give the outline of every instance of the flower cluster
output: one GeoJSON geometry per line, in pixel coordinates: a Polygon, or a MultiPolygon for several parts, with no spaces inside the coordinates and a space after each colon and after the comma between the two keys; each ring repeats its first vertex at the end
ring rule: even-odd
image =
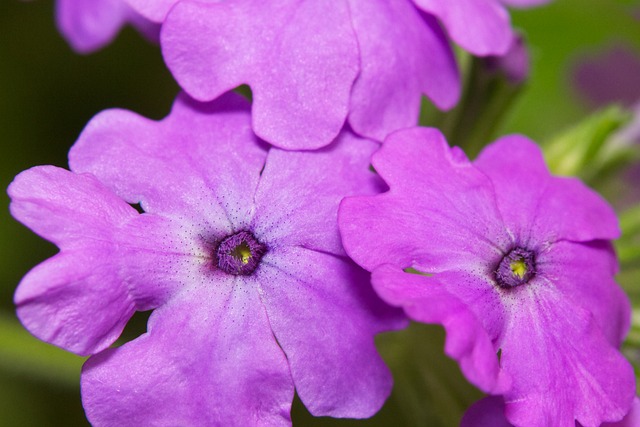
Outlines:
{"type": "Polygon", "coordinates": [[[59,28],[77,52],[89,52],[106,45],[127,22],[160,45],[166,64],[182,88],[168,117],[156,122],[125,110],[110,109],[93,117],[69,152],[69,170],[51,166],[37,166],[19,174],[9,188],[11,215],[61,250],[26,274],[15,293],[18,318],[35,337],[88,358],[81,373],[82,401],[89,421],[96,426],[172,425],[289,426],[294,392],[314,416],[367,418],[379,411],[391,391],[392,378],[373,342],[377,333],[402,329],[411,320],[442,325],[447,333],[445,353],[458,362],[466,379],[491,396],[469,408],[463,425],[569,426],[628,425],[637,415],[634,372],[619,349],[630,327],[630,302],[614,280],[618,266],[611,242],[621,234],[613,208],[577,179],[554,177],[547,169],[538,145],[522,136],[507,136],[487,146],[473,163],[435,128],[416,127],[423,94],[442,110],[454,107],[460,96],[460,77],[452,42],[474,55],[486,57],[487,66],[503,69],[511,84],[520,84],[527,74],[528,60],[522,39],[513,33],[506,7],[540,5],[545,0],[268,0],[57,0],[59,28]],[[115,344],[134,313],[152,310],[146,333],[120,346],[115,344]],[[244,83],[251,88],[251,102],[231,91],[244,83]]]}

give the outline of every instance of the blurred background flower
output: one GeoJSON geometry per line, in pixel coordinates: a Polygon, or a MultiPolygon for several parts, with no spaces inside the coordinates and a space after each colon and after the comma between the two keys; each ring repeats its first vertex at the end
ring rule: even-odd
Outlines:
{"type": "MultiPolygon", "coordinates": [[[[157,45],[150,43],[131,27],[125,27],[112,44],[93,54],[81,56],[74,53],[56,29],[53,1],[43,0],[26,2],[7,0],[0,3],[0,148],[0,186],[5,189],[17,173],[34,165],[49,164],[67,167],[66,153],[90,118],[103,109],[113,107],[125,108],[158,120],[167,114],[178,89],[164,65],[157,45]]],[[[538,141],[550,140],[584,119],[595,107],[584,93],[574,70],[587,59],[597,58],[613,46],[624,46],[625,55],[640,56],[640,0],[556,0],[536,9],[511,11],[512,20],[529,47],[530,77],[485,141],[508,132],[523,133],[538,141]]],[[[15,316],[12,298],[18,282],[30,268],[55,253],[55,247],[36,236],[9,216],[7,194],[2,191],[0,211],[0,404],[1,424],[8,426],[88,426],[80,403],[79,376],[83,359],[38,341],[22,329],[15,316]]],[[[294,426],[380,426],[403,425],[456,426],[467,406],[481,397],[481,393],[463,379],[456,364],[443,355],[444,334],[438,326],[413,325],[404,332],[381,335],[377,340],[379,348],[394,373],[395,390],[380,413],[370,420],[348,420],[312,419],[298,401],[293,410],[294,426]]],[[[631,255],[618,280],[629,292],[636,307],[640,307],[640,267],[631,255]]],[[[602,185],[594,178],[605,197],[614,202],[624,188],[640,186],[635,177],[616,186],[602,185]]],[[[640,211],[636,210],[623,218],[633,244],[640,233],[640,211]]],[[[631,360],[639,360],[640,326],[632,330],[626,351],[631,360]]],[[[604,67],[596,80],[621,80],[619,72],[604,53],[604,67]]],[[[146,315],[138,315],[135,323],[126,330],[124,341],[145,331],[146,315]]],[[[639,88],[624,82],[621,92],[625,97],[639,88]]],[[[626,101],[609,96],[606,101],[626,101]]],[[[424,108],[428,120],[430,108],[424,108]]],[[[640,313],[635,322],[640,325],[640,313]]]]}

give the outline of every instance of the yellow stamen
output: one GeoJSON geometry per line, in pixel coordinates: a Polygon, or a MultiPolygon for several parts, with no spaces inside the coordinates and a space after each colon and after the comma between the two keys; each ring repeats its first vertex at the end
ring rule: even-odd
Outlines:
{"type": "Polygon", "coordinates": [[[248,245],[244,242],[243,243],[234,248],[234,249],[231,254],[233,257],[239,260],[244,264],[248,263],[251,257],[251,251],[248,245]]]}
{"type": "Polygon", "coordinates": [[[527,266],[524,260],[524,259],[521,258],[517,260],[510,263],[510,268],[513,274],[514,275],[521,279],[524,277],[527,272],[527,266]]]}

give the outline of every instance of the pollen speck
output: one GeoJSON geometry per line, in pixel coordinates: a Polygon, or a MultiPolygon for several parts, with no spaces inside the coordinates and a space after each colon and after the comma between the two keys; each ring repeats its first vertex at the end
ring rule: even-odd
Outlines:
{"type": "Polygon", "coordinates": [[[248,263],[251,257],[251,250],[246,242],[242,242],[242,243],[233,249],[231,255],[240,261],[245,265],[248,263]]]}
{"type": "Polygon", "coordinates": [[[514,275],[521,279],[524,277],[527,272],[527,267],[526,262],[521,257],[520,259],[513,261],[510,265],[511,270],[514,275]]]}

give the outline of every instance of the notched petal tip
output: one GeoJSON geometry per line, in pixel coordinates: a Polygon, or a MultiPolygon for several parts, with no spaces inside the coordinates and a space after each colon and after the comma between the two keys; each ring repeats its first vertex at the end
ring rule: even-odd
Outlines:
{"type": "Polygon", "coordinates": [[[260,137],[277,146],[287,149],[315,149],[329,144],[339,133],[346,120],[351,89],[359,70],[358,48],[345,2],[308,2],[286,1],[276,6],[268,2],[242,2],[232,5],[223,2],[204,4],[185,1],[177,4],[167,16],[161,35],[161,44],[166,63],[183,89],[198,100],[210,100],[242,84],[248,84],[253,90],[253,128],[260,137]],[[237,55],[237,52],[251,52],[251,55],[237,55]]]}
{"type": "Polygon", "coordinates": [[[108,189],[91,174],[75,174],[64,169],[53,166],[39,166],[24,171],[17,176],[8,188],[8,193],[11,198],[10,210],[13,216],[37,234],[62,248],[78,240],[89,236],[98,237],[104,235],[109,227],[126,221],[135,214],[135,210],[108,189]]]}
{"type": "Polygon", "coordinates": [[[442,21],[452,39],[466,50],[477,56],[496,55],[503,55],[509,47],[513,34],[511,30],[509,15],[504,7],[496,0],[465,0],[454,3],[444,0],[414,0],[417,6],[426,12],[434,15],[442,21]]]}
{"type": "Polygon", "coordinates": [[[21,280],[14,297],[18,317],[27,330],[40,339],[80,355],[94,354],[108,347],[117,339],[135,310],[133,302],[119,281],[114,277],[109,267],[93,266],[95,257],[105,257],[104,251],[92,251],[84,249],[75,253],[61,253],[35,267],[21,280]]]}
{"type": "Polygon", "coordinates": [[[510,135],[501,138],[486,147],[480,154],[473,164],[491,179],[505,224],[518,239],[528,239],[534,236],[538,241],[552,242],[562,240],[584,242],[597,239],[616,239],[620,232],[614,209],[598,194],[576,178],[554,177],[548,169],[541,148],[533,141],[521,135],[510,135]]]}

